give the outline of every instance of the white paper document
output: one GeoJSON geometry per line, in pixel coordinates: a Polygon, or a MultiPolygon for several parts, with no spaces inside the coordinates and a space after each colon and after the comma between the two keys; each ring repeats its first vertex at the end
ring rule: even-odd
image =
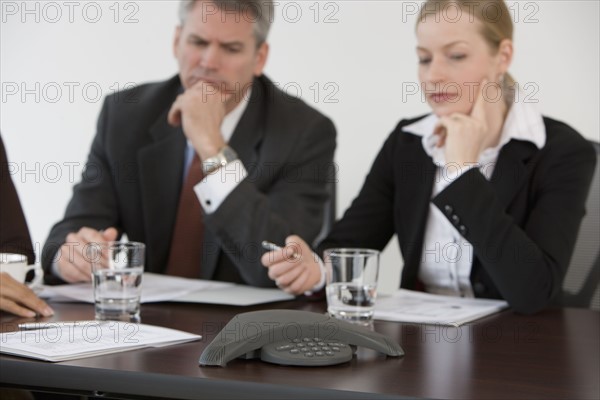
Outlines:
{"type": "MultiPolygon", "coordinates": [[[[167,301],[191,292],[203,290],[211,290],[234,286],[233,283],[184,278],[151,273],[143,273],[141,302],[145,303],[167,301]]],[[[51,298],[55,301],[67,301],[72,300],[90,303],[94,302],[92,283],[81,283],[79,284],[69,284],[53,286],[45,286],[44,289],[40,294],[41,297],[51,298]]]]}
{"type": "MultiPolygon", "coordinates": [[[[144,272],[142,286],[141,303],[147,303],[169,301],[247,306],[257,304],[294,299],[294,296],[288,294],[279,289],[259,288],[225,282],[184,278],[144,272]]],[[[75,301],[90,303],[94,303],[92,283],[81,283],[52,286],[45,286],[39,294],[42,297],[64,302],[75,301]]]]}
{"type": "Polygon", "coordinates": [[[497,312],[508,307],[508,302],[501,300],[466,298],[437,295],[421,292],[400,289],[390,296],[382,296],[377,298],[374,315],[374,319],[400,322],[447,325],[458,326],[497,312]]]}
{"type": "Polygon", "coordinates": [[[33,329],[4,333],[0,335],[0,353],[8,354],[54,362],[83,358],[149,347],[162,347],[201,339],[201,336],[181,331],[149,325],[112,321],[73,321],[65,322],[34,323],[33,329]]]}
{"type": "Polygon", "coordinates": [[[277,288],[259,288],[243,285],[235,285],[230,287],[222,288],[215,290],[206,290],[193,292],[177,298],[172,301],[183,302],[227,305],[246,306],[279,301],[290,300],[294,299],[294,296],[283,291],[277,288]]]}

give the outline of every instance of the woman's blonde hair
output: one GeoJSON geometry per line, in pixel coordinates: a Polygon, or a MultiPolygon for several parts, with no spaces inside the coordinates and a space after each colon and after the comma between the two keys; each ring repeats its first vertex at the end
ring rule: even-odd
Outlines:
{"type": "MultiPolygon", "coordinates": [[[[445,18],[451,21],[457,21],[461,16],[465,12],[481,23],[481,35],[488,44],[492,54],[496,54],[499,50],[501,42],[505,39],[513,40],[513,26],[512,17],[506,4],[503,0],[426,0],[420,9],[417,22],[417,26],[424,21],[427,16],[434,16],[437,18],[445,18]]],[[[508,93],[507,102],[511,102],[515,88],[515,81],[509,73],[506,73],[502,82],[502,87],[503,93],[508,93]]]]}

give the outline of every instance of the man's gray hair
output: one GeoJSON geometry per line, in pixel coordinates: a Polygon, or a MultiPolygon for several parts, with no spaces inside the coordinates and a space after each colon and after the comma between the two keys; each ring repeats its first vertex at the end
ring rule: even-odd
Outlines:
{"type": "MultiPolygon", "coordinates": [[[[274,18],[274,6],[273,1],[267,0],[207,0],[207,3],[213,3],[217,10],[235,13],[236,12],[243,18],[248,20],[254,24],[254,33],[258,47],[266,41],[270,28],[274,18]]],[[[193,8],[197,0],[181,0],[179,8],[179,16],[181,25],[183,26],[189,14],[193,8]]],[[[203,11],[212,12],[216,10],[207,8],[203,11]]]]}

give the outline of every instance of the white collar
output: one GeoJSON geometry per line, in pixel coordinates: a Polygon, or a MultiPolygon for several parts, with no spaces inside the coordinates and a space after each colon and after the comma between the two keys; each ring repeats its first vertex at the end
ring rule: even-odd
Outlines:
{"type": "Polygon", "coordinates": [[[243,95],[241,100],[232,111],[227,114],[224,119],[221,126],[221,130],[223,138],[225,142],[229,142],[232,135],[248,105],[250,97],[252,92],[252,88],[249,88],[247,92],[243,95]]]}
{"type": "MultiPolygon", "coordinates": [[[[503,126],[500,142],[495,148],[489,148],[483,151],[482,157],[489,153],[496,153],[502,147],[512,139],[532,142],[540,149],[545,145],[546,139],[546,132],[545,127],[541,113],[530,103],[526,103],[521,100],[512,104],[503,126]]],[[[423,148],[429,156],[433,157],[436,152],[437,137],[434,134],[434,129],[439,119],[435,114],[431,114],[426,117],[414,123],[404,127],[402,130],[422,137],[423,148]]],[[[525,94],[518,89],[516,99],[525,99],[525,94]]]]}

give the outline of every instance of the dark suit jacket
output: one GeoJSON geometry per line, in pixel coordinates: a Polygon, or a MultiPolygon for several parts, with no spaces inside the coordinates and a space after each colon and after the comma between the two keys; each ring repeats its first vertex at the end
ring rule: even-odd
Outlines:
{"type": "Polygon", "coordinates": [[[19,199],[8,168],[8,162],[2,138],[0,136],[0,252],[22,254],[27,256],[29,265],[35,262],[34,251],[29,232],[19,199]]]}
{"type": "MultiPolygon", "coordinates": [[[[214,213],[204,216],[205,231],[202,252],[201,278],[240,282],[258,286],[274,286],[260,260],[263,251],[259,245],[264,239],[283,244],[287,235],[294,233],[311,239],[317,237],[323,222],[323,208],[328,196],[326,185],[332,165],[335,146],[335,128],[330,120],[298,99],[286,95],[263,76],[255,80],[249,104],[228,143],[238,154],[249,174],[226,199],[214,213]]],[[[167,114],[181,87],[179,78],[175,77],[165,82],[145,85],[107,97],[99,118],[97,131],[82,180],[75,188],[64,218],[52,228],[43,252],[43,266],[47,272],[51,270],[52,258],[68,234],[84,226],[101,229],[113,226],[127,233],[129,240],[145,242],[147,246],[146,271],[163,272],[166,267],[182,181],[186,140],[181,128],[174,128],[167,123],[167,114]]]]}
{"type": "Polygon", "coordinates": [[[422,147],[421,137],[402,131],[403,127],[418,120],[403,120],[389,137],[376,159],[357,198],[319,247],[320,255],[325,248],[345,246],[383,249],[393,234],[397,233],[405,264],[402,272],[401,287],[411,289],[419,288],[418,276],[430,200],[440,209],[472,245],[474,258],[470,278],[476,297],[505,299],[518,312],[529,313],[542,309],[560,289],[573,250],[596,160],[595,152],[588,142],[570,127],[552,119],[544,118],[547,134],[547,144],[541,149],[528,142],[512,140],[501,150],[490,182],[475,168],[465,173],[431,200],[435,166],[422,147]]]}

